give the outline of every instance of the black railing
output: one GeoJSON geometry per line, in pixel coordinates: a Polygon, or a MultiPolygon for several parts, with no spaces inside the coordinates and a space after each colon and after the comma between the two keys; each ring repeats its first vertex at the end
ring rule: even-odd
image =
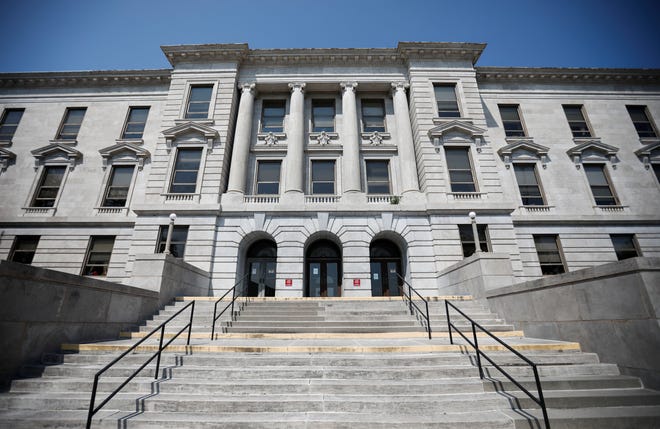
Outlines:
{"type": "Polygon", "coordinates": [[[530,398],[541,407],[546,429],[550,429],[550,426],[545,402],[538,372],[537,365],[529,359],[484,328],[450,302],[445,299],[445,305],[450,343],[454,345],[452,333],[452,328],[469,344],[476,350],[476,359],[479,372],[480,378],[484,380],[484,373],[481,362],[481,356],[489,362],[530,398]],[[497,364],[480,349],[477,337],[477,328],[483,332],[510,351],[525,362],[532,368],[537,389],[538,398],[530,392],[501,367],[497,364]],[[453,308],[471,323],[473,342],[457,328],[451,321],[449,307],[453,308]]]}
{"type": "Polygon", "coordinates": [[[232,321],[235,320],[234,306],[237,299],[243,297],[247,300],[247,296],[241,296],[246,295],[242,289],[238,294],[239,288],[244,289],[245,287],[244,280],[248,277],[249,273],[242,277],[239,281],[235,283],[233,287],[231,288],[216,301],[214,307],[214,311],[212,325],[211,340],[213,340],[215,335],[215,326],[216,322],[225,312],[225,311],[231,307],[231,311],[230,316],[232,321]],[[220,302],[226,298],[229,293],[232,293],[232,298],[230,303],[217,315],[217,307],[220,302]]]}
{"type": "Polygon", "coordinates": [[[161,357],[161,352],[166,348],[183,332],[187,329],[188,333],[186,345],[189,346],[194,312],[195,301],[192,301],[181,309],[127,350],[95,374],[87,419],[86,428],[90,429],[93,416],[106,404],[127,384],[155,358],[157,357],[157,361],[154,378],[158,379],[161,357]],[[158,331],[160,331],[160,335],[158,351],[156,352],[124,381],[124,382],[105,398],[99,405],[95,407],[96,395],[100,376],[119,361],[134,350],[158,331]],[[164,345],[165,329],[165,325],[189,307],[191,307],[189,323],[185,326],[164,345]]]}
{"type": "Polygon", "coordinates": [[[424,326],[428,334],[428,338],[431,339],[432,337],[432,331],[430,322],[428,300],[421,295],[400,275],[397,272],[396,274],[403,283],[403,284],[398,286],[402,289],[402,297],[404,301],[407,301],[407,305],[410,311],[410,314],[413,315],[415,309],[419,316],[424,318],[426,322],[426,326],[424,326]],[[412,298],[412,292],[424,302],[425,308],[422,310],[412,298]]]}

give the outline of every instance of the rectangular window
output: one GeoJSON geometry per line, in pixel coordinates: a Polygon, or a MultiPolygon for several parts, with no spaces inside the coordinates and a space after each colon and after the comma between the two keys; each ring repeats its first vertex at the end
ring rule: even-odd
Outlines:
{"type": "Polygon", "coordinates": [[[582,105],[562,105],[565,112],[569,126],[574,137],[592,137],[592,134],[589,128],[584,115],[582,105]]]}
{"type": "Polygon", "coordinates": [[[86,108],[67,108],[62,125],[58,134],[57,139],[62,140],[76,140],[80,128],[84,117],[86,112],[86,108]]]}
{"type": "MultiPolygon", "coordinates": [[[[475,253],[475,242],[471,223],[466,225],[458,225],[461,243],[464,257],[468,257],[475,253]]],[[[479,236],[479,242],[481,251],[485,252],[489,251],[487,236],[487,225],[479,224],[477,227],[477,232],[479,236]]]]}
{"type": "Polygon", "coordinates": [[[388,195],[391,193],[389,175],[389,161],[383,160],[366,160],[366,167],[367,189],[367,194],[384,194],[388,195]]]}
{"type": "Polygon", "coordinates": [[[31,264],[33,260],[40,237],[38,236],[16,236],[13,247],[8,259],[8,260],[25,264],[31,264]]]}
{"type": "Polygon", "coordinates": [[[557,235],[534,235],[533,237],[540,264],[541,270],[544,275],[560,274],[565,272],[565,268],[559,248],[558,241],[559,239],[557,235]]]}
{"type": "Polygon", "coordinates": [[[452,192],[476,192],[476,188],[471,165],[469,153],[469,148],[453,148],[445,147],[445,151],[452,192]]]}
{"type": "MultiPolygon", "coordinates": [[[[170,253],[177,258],[183,258],[185,251],[189,226],[174,226],[172,232],[170,243],[170,253]]],[[[167,241],[168,225],[162,225],[159,230],[159,237],[157,245],[157,253],[164,253],[167,241]]]]}
{"type": "Polygon", "coordinates": [[[335,194],[335,161],[331,160],[313,160],[311,164],[311,174],[312,178],[311,183],[311,194],[335,194]]]}
{"type": "Polygon", "coordinates": [[[31,207],[54,207],[66,169],[64,166],[46,166],[43,171],[41,179],[32,202],[31,207]]]}
{"type": "Polygon", "coordinates": [[[92,236],[90,239],[90,243],[81,275],[92,276],[106,276],[114,244],[115,238],[114,236],[92,236]]]}
{"type": "Polygon", "coordinates": [[[622,260],[635,257],[640,256],[634,234],[611,234],[610,237],[618,260],[622,260]]]}
{"type": "Polygon", "coordinates": [[[177,150],[177,156],[169,192],[172,193],[195,193],[202,152],[202,148],[182,148],[177,150]]]}
{"type": "Polygon", "coordinates": [[[286,104],[285,100],[264,100],[262,104],[262,110],[261,131],[265,133],[270,132],[278,133],[283,132],[283,124],[286,108],[286,104]]]}
{"type": "Polygon", "coordinates": [[[122,136],[123,139],[142,139],[143,133],[149,112],[150,107],[130,107],[129,112],[122,136]]]}
{"type": "Polygon", "coordinates": [[[279,193],[280,173],[281,161],[259,161],[257,165],[257,174],[256,193],[266,195],[278,195],[279,193]]]}
{"type": "Polygon", "coordinates": [[[502,119],[503,126],[507,137],[524,137],[525,133],[519,112],[519,105],[499,105],[500,114],[502,119]]]}
{"type": "Polygon", "coordinates": [[[380,99],[369,100],[365,99],[361,101],[363,129],[364,132],[385,132],[385,111],[384,100],[380,99]]]}
{"type": "Polygon", "coordinates": [[[514,164],[513,166],[521,197],[523,206],[541,206],[545,204],[538,180],[535,164],[514,164]]]}
{"type": "Polygon", "coordinates": [[[24,109],[6,109],[0,121],[0,141],[11,141],[18,126],[24,112],[24,109]]]}
{"type": "Polygon", "coordinates": [[[320,132],[324,131],[329,132],[334,132],[335,108],[335,100],[331,99],[327,100],[312,100],[312,125],[313,132],[320,132]]]}
{"type": "Polygon", "coordinates": [[[206,119],[209,115],[209,108],[214,85],[196,85],[191,87],[185,117],[187,119],[206,119]]]}
{"type": "Polygon", "coordinates": [[[457,118],[461,116],[457,100],[455,86],[454,84],[434,84],[434,90],[437,107],[438,117],[443,118],[457,118]]]}
{"type": "Polygon", "coordinates": [[[613,192],[605,170],[605,166],[601,164],[584,164],[584,170],[597,206],[607,206],[618,205],[618,202],[613,192]]]}
{"type": "Polygon", "coordinates": [[[113,166],[110,177],[103,200],[102,207],[125,207],[127,201],[129,188],[131,183],[134,170],[134,166],[113,166]]]}
{"type": "Polygon", "coordinates": [[[653,126],[649,118],[646,106],[634,106],[628,105],[626,107],[628,111],[632,121],[640,138],[656,138],[657,135],[653,126]]]}

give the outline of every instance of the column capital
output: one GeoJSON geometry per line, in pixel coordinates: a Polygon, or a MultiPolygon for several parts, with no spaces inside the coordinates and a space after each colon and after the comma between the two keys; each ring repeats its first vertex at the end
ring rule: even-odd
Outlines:
{"type": "Polygon", "coordinates": [[[256,83],[254,82],[242,82],[238,84],[238,86],[244,94],[246,92],[254,93],[255,91],[256,83]]]}
{"type": "Polygon", "coordinates": [[[306,86],[306,83],[302,82],[291,82],[293,83],[289,83],[288,86],[293,94],[296,90],[299,90],[301,93],[305,91],[304,90],[306,86]]]}
{"type": "Polygon", "coordinates": [[[409,82],[405,81],[397,81],[391,83],[392,90],[393,92],[398,91],[405,91],[408,87],[409,89],[410,85],[409,82]]]}
{"type": "Polygon", "coordinates": [[[340,83],[340,87],[345,91],[350,91],[348,90],[355,92],[358,85],[358,83],[354,81],[345,81],[340,83]]]}

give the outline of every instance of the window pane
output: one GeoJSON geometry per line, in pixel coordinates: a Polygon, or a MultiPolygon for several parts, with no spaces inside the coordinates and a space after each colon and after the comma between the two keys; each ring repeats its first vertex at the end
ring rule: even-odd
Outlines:
{"type": "Polygon", "coordinates": [[[591,137],[591,133],[585,120],[581,105],[564,105],[563,107],[570,128],[574,137],[591,137]]]}
{"type": "Polygon", "coordinates": [[[388,161],[366,161],[367,191],[370,194],[390,194],[390,190],[388,161]]]}
{"type": "Polygon", "coordinates": [[[312,108],[313,132],[319,132],[323,131],[330,132],[334,131],[335,105],[334,100],[314,100],[312,104],[312,108]]]}
{"type": "Polygon", "coordinates": [[[213,86],[192,86],[190,96],[190,101],[209,101],[211,97],[213,86]]]}
{"type": "Polygon", "coordinates": [[[286,104],[284,100],[264,100],[262,106],[262,131],[267,132],[283,132],[283,121],[285,114],[285,108],[286,104]]]}
{"type": "Polygon", "coordinates": [[[172,180],[170,188],[170,193],[194,193],[196,189],[196,185],[202,152],[202,149],[179,149],[177,153],[177,158],[175,164],[175,169],[172,176],[172,180]]]}
{"type": "Polygon", "coordinates": [[[15,240],[14,247],[12,253],[9,258],[10,261],[23,263],[26,264],[31,264],[33,260],[39,240],[40,236],[17,236],[15,240]]]}
{"type": "Polygon", "coordinates": [[[554,274],[559,274],[565,272],[565,271],[557,243],[558,237],[555,235],[534,235],[534,240],[541,268],[542,273],[547,275],[554,274]]]}
{"type": "Polygon", "coordinates": [[[445,148],[447,163],[450,169],[470,169],[471,167],[470,163],[467,149],[459,148],[445,148]]]}
{"type": "Polygon", "coordinates": [[[177,154],[176,169],[195,170],[199,168],[202,150],[200,149],[180,149],[177,154]]]}
{"type": "Polygon", "coordinates": [[[314,182],[312,188],[312,194],[329,194],[331,195],[335,193],[334,186],[334,182],[314,182]]]}
{"type": "Polygon", "coordinates": [[[639,256],[635,243],[633,234],[614,234],[610,236],[613,244],[614,249],[617,255],[618,260],[622,260],[625,259],[639,256]]]}
{"type": "Polygon", "coordinates": [[[434,88],[438,112],[438,117],[460,117],[460,114],[456,98],[455,85],[435,85],[434,88]]]}
{"type": "Polygon", "coordinates": [[[123,138],[141,138],[145,126],[149,111],[149,107],[131,107],[125,128],[123,138]]]}
{"type": "MultiPolygon", "coordinates": [[[[474,235],[471,224],[458,225],[460,238],[464,256],[466,257],[472,255],[475,251],[474,235]]],[[[477,227],[477,232],[479,236],[480,247],[481,251],[486,252],[489,250],[487,238],[487,225],[479,224],[477,227]]]]}
{"type": "Polygon", "coordinates": [[[7,109],[3,115],[3,117],[0,123],[0,140],[8,141],[12,139],[13,136],[22,117],[24,110],[22,109],[7,109]]]}
{"type": "Polygon", "coordinates": [[[381,132],[385,132],[385,115],[384,100],[368,100],[366,99],[361,101],[362,114],[363,130],[365,132],[373,132],[377,131],[381,132]]]}
{"type": "Polygon", "coordinates": [[[450,176],[450,181],[453,183],[473,183],[473,177],[471,171],[459,170],[454,170],[456,171],[451,171],[449,172],[450,176]]]}
{"type": "Polygon", "coordinates": [[[626,106],[635,127],[639,137],[656,137],[656,133],[651,123],[650,119],[646,110],[646,106],[626,106]]]}
{"type": "MultiPolygon", "coordinates": [[[[170,251],[173,256],[179,258],[183,257],[185,250],[188,232],[188,226],[174,226],[173,229],[170,243],[170,251]]],[[[168,225],[162,225],[159,230],[159,237],[156,250],[157,253],[164,253],[165,247],[167,240],[168,225]]]]}
{"type": "Polygon", "coordinates": [[[312,181],[334,181],[334,173],[335,161],[312,161],[312,181]]]}
{"type": "Polygon", "coordinates": [[[658,181],[660,182],[660,163],[653,163],[652,166],[654,173],[658,181]]]}
{"type": "Polygon", "coordinates": [[[258,172],[258,181],[279,181],[280,173],[280,162],[260,162],[258,172]]]}
{"type": "Polygon", "coordinates": [[[78,132],[86,111],[86,108],[68,108],[65,114],[65,118],[62,124],[62,126],[58,135],[58,139],[70,139],[75,140],[77,136],[78,132]]]}
{"type": "Polygon", "coordinates": [[[587,176],[589,182],[591,186],[603,185],[607,186],[608,184],[605,175],[603,171],[603,166],[599,165],[584,165],[584,169],[587,176]]]}
{"type": "Polygon", "coordinates": [[[112,177],[110,182],[112,186],[128,186],[130,185],[134,169],[134,166],[114,166],[113,169],[112,177]]]}
{"type": "Polygon", "coordinates": [[[90,238],[91,242],[86,261],[84,265],[82,275],[106,275],[111,256],[112,250],[114,246],[115,237],[110,237],[98,236],[90,238]]]}

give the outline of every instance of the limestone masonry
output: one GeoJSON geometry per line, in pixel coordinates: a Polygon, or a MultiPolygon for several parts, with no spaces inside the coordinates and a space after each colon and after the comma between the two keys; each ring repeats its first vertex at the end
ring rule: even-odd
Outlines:
{"type": "Polygon", "coordinates": [[[220,295],[247,275],[247,293],[256,296],[377,296],[398,294],[399,274],[425,295],[439,295],[441,273],[478,249],[502,255],[516,282],[586,268],[635,256],[660,257],[660,135],[656,123],[660,117],[660,70],[476,67],[485,44],[400,42],[395,49],[249,49],[247,44],[182,45],[161,47],[173,69],[0,74],[0,257],[69,273],[94,276],[129,285],[138,276],[136,256],[165,252],[170,214],[175,212],[170,251],[210,276],[209,295],[220,295]],[[477,241],[469,213],[475,212],[477,241]]]}

